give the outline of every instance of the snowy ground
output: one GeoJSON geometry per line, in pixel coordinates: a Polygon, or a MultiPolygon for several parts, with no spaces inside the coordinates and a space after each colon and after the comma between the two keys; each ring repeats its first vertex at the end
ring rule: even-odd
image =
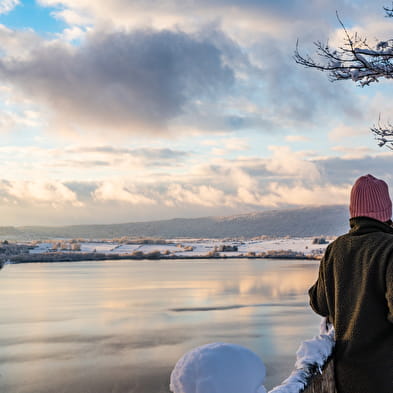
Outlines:
{"type": "MultiPolygon", "coordinates": [[[[223,245],[230,246],[238,246],[238,252],[220,252],[220,255],[235,256],[242,254],[267,252],[276,251],[286,251],[301,252],[306,255],[319,254],[323,253],[326,248],[327,244],[313,244],[314,237],[307,238],[280,238],[265,240],[235,241],[229,240],[205,239],[177,239],[167,240],[165,244],[121,244],[114,242],[84,242],[80,243],[80,252],[93,252],[109,254],[131,254],[138,251],[145,253],[160,251],[161,253],[174,254],[180,256],[202,256],[214,251],[223,245]]],[[[47,242],[38,244],[30,253],[40,253],[52,251],[56,243],[47,242]]],[[[67,242],[63,242],[66,246],[64,249],[58,248],[58,252],[62,252],[71,251],[66,249],[67,242]]]]}
{"type": "Polygon", "coordinates": [[[49,250],[51,250],[53,246],[52,243],[45,242],[37,244],[35,248],[31,250],[30,249],[30,253],[40,253],[49,252],[49,250]]]}

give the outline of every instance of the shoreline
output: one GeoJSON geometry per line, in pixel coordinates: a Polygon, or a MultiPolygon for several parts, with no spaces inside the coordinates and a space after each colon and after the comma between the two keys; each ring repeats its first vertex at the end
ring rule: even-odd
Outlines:
{"type": "Polygon", "coordinates": [[[221,255],[218,253],[214,255],[183,255],[179,256],[173,255],[166,255],[155,253],[152,255],[147,254],[135,256],[130,254],[115,254],[93,253],[39,253],[35,254],[25,254],[15,255],[9,258],[9,264],[36,263],[70,262],[94,261],[117,260],[133,260],[144,261],[161,260],[195,260],[202,259],[206,260],[211,259],[275,259],[309,260],[312,261],[321,259],[322,255],[312,255],[288,254],[284,253],[280,254],[274,253],[266,253],[263,255],[221,255]]]}

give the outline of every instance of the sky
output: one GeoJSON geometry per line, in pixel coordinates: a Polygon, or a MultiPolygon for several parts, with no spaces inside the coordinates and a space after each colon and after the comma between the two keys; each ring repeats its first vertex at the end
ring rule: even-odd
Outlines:
{"type": "Polygon", "coordinates": [[[388,122],[393,95],[392,82],[387,80],[362,88],[349,81],[330,82],[325,74],[299,66],[292,60],[297,39],[303,53],[313,53],[313,41],[320,40],[339,44],[343,33],[336,18],[336,10],[350,31],[357,31],[372,41],[391,38],[393,20],[383,16],[384,1],[337,0],[182,0],[0,0],[0,156],[2,171],[0,178],[0,203],[1,225],[53,225],[113,223],[187,217],[230,215],[266,210],[348,203],[351,185],[361,175],[371,173],[393,185],[393,152],[378,146],[369,130],[380,118],[388,122]]]}

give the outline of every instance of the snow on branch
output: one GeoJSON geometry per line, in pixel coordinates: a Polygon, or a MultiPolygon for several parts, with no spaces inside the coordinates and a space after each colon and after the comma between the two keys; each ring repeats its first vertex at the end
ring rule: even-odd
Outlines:
{"type": "MultiPolygon", "coordinates": [[[[294,60],[299,64],[309,68],[314,68],[328,73],[330,81],[345,80],[351,80],[358,83],[362,87],[368,85],[373,82],[378,82],[380,78],[393,78],[393,39],[377,42],[373,45],[369,44],[366,38],[362,38],[358,33],[350,34],[336,12],[337,18],[344,32],[344,40],[342,45],[337,48],[332,48],[328,43],[323,43],[319,41],[314,42],[316,49],[316,54],[319,60],[307,55],[302,55],[299,50],[299,43],[297,42],[294,56],[294,60]]],[[[385,11],[393,16],[393,3],[392,9],[386,8],[385,11]]]]}
{"type": "Polygon", "coordinates": [[[384,10],[386,14],[386,17],[393,17],[393,1],[392,4],[390,7],[383,7],[384,10]]]}
{"type": "Polygon", "coordinates": [[[377,141],[378,141],[378,145],[381,147],[385,146],[391,150],[393,150],[393,126],[389,121],[387,124],[383,125],[379,118],[378,124],[376,127],[375,125],[370,129],[374,136],[377,141]]]}

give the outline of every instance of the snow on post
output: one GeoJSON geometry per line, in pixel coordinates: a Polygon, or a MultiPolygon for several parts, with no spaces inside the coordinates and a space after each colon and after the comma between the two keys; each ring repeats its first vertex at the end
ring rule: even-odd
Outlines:
{"type": "Polygon", "coordinates": [[[317,372],[322,373],[322,369],[326,364],[332,354],[335,342],[334,338],[335,332],[333,326],[327,323],[326,318],[323,318],[321,324],[320,334],[312,339],[303,341],[296,352],[297,358],[294,371],[291,374],[283,383],[272,390],[268,393],[298,393],[303,392],[312,378],[317,372]]]}
{"type": "Polygon", "coordinates": [[[171,374],[170,383],[170,390],[175,393],[266,393],[263,383],[266,375],[266,369],[261,359],[255,353],[248,349],[238,345],[225,343],[212,343],[194,349],[184,355],[177,363],[171,374]]]}

